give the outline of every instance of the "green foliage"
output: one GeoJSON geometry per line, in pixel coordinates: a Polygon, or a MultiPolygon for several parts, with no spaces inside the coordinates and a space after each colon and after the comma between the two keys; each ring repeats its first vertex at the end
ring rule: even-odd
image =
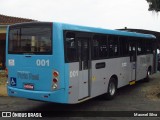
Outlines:
{"type": "Polygon", "coordinates": [[[147,10],[152,11],[159,12],[160,10],[160,0],[146,0],[149,4],[149,9],[147,10]]]}

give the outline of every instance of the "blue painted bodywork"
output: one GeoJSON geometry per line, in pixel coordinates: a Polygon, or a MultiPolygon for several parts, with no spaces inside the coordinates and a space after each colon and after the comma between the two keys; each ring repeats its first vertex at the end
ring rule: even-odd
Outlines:
{"type": "MultiPolygon", "coordinates": [[[[52,41],[53,47],[53,55],[31,55],[7,54],[6,57],[6,65],[8,69],[8,83],[9,81],[8,88],[8,95],[11,96],[21,97],[25,98],[55,102],[64,103],[68,103],[68,90],[66,86],[68,85],[67,80],[68,82],[68,75],[65,75],[65,69],[68,70],[67,66],[64,61],[64,53],[63,36],[63,32],[60,25],[56,24],[53,24],[53,29],[54,27],[53,34],[53,43],[52,41]],[[52,86],[53,84],[52,79],[53,81],[53,71],[55,71],[55,70],[59,72],[59,77],[58,88],[57,90],[53,90],[52,86]],[[50,62],[50,66],[38,66],[36,65],[36,61],[37,59],[42,60],[49,60],[50,62]],[[33,90],[28,90],[24,89],[24,84],[31,84],[35,87],[34,88],[33,90]],[[10,82],[10,78],[16,78],[17,84],[16,82],[16,86],[11,86],[10,82]],[[9,66],[8,62],[10,61],[8,60],[14,60],[14,66],[9,66]],[[36,76],[36,80],[35,78],[29,76],[36,76]],[[48,97],[44,97],[47,96],[48,94],[48,97]],[[30,57],[25,57],[28,56],[30,57]]],[[[7,45],[6,50],[8,53],[8,36],[7,39],[7,45]]]]}
{"type": "Polygon", "coordinates": [[[129,36],[136,37],[149,38],[153,39],[157,38],[153,35],[149,34],[144,34],[133,32],[129,32],[117,30],[112,30],[100,28],[89,27],[74,25],[62,23],[56,23],[54,24],[58,24],[62,26],[62,29],[66,30],[81,31],[95,33],[109,34],[114,35],[116,35],[129,36]]]}
{"type": "MultiPolygon", "coordinates": [[[[109,34],[127,36],[139,37],[148,38],[155,38],[155,36],[147,34],[144,34],[129,32],[114,30],[110,30],[98,28],[85,27],[81,26],[67,24],[59,23],[53,23],[53,39],[52,46],[53,44],[52,51],[53,49],[52,55],[28,55],[31,57],[26,57],[26,55],[10,54],[8,54],[8,32],[7,34],[6,55],[6,65],[8,69],[9,74],[8,77],[8,81],[9,83],[7,87],[9,96],[13,96],[26,98],[40,100],[53,102],[64,103],[68,103],[69,95],[69,64],[65,63],[64,52],[63,30],[82,31],[96,33],[109,34]],[[58,89],[53,91],[52,87],[53,83],[52,84],[53,76],[53,71],[56,71],[55,70],[59,72],[59,78],[58,89]],[[37,66],[36,64],[36,60],[38,59],[49,60],[50,62],[50,66],[37,66]],[[24,89],[24,84],[31,84],[35,87],[34,88],[33,90],[28,90],[24,89]],[[11,86],[10,81],[11,77],[12,78],[16,79],[16,84],[15,86],[11,86]],[[37,76],[35,80],[31,77],[20,77],[23,72],[26,76],[28,75],[37,76]],[[14,60],[14,66],[9,66],[8,62],[10,61],[8,60],[14,60]]],[[[7,30],[9,31],[9,27],[7,30]]]]}

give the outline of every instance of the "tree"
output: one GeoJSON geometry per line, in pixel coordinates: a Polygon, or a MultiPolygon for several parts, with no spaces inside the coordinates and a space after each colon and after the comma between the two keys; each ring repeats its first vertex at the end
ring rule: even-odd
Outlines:
{"type": "Polygon", "coordinates": [[[149,9],[147,10],[151,11],[160,12],[160,0],[146,0],[149,4],[149,9]]]}

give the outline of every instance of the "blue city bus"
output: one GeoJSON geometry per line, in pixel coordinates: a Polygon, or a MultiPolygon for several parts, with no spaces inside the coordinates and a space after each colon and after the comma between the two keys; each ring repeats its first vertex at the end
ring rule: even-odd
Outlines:
{"type": "Polygon", "coordinates": [[[130,85],[135,84],[136,81],[144,79],[148,82],[153,70],[153,60],[155,49],[155,41],[156,37],[152,35],[139,33],[105,29],[66,24],[53,22],[54,23],[46,22],[31,22],[29,23],[23,23],[11,25],[8,28],[6,50],[6,63],[8,78],[7,83],[8,95],[11,96],[44,101],[60,103],[73,104],[87,100],[100,95],[103,95],[105,99],[113,99],[115,96],[118,88],[130,84],[130,85]]]}

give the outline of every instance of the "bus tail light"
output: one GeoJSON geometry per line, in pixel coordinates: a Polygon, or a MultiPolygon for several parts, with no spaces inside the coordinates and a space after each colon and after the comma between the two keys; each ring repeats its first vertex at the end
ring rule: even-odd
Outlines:
{"type": "Polygon", "coordinates": [[[54,77],[58,77],[59,75],[60,74],[56,71],[54,71],[53,74],[54,77]]]}
{"type": "Polygon", "coordinates": [[[54,83],[57,83],[58,81],[57,77],[56,79],[55,77],[53,80],[54,83]]]}
{"type": "Polygon", "coordinates": [[[57,84],[53,84],[52,88],[55,89],[57,89],[58,85],[57,84]]]}
{"type": "Polygon", "coordinates": [[[52,90],[57,89],[58,85],[57,86],[58,82],[58,80],[59,79],[55,78],[53,80],[53,86],[51,87],[54,89],[52,90]]]}
{"type": "Polygon", "coordinates": [[[52,83],[53,81],[52,89],[54,90],[58,88],[58,84],[59,78],[58,80],[59,76],[59,73],[56,71],[54,71],[53,74],[53,78],[52,83]]]}

